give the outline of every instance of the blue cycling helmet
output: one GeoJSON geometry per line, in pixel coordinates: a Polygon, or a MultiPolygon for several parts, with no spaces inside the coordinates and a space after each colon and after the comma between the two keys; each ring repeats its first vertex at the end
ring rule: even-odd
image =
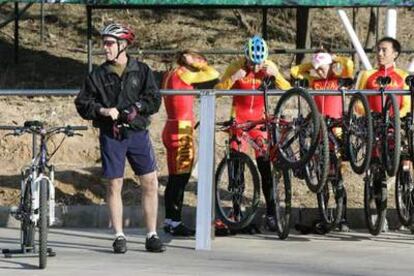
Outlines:
{"type": "Polygon", "coordinates": [[[266,42],[260,36],[256,35],[251,38],[250,38],[246,44],[244,49],[245,55],[245,57],[249,60],[254,64],[260,64],[264,62],[267,59],[268,55],[268,48],[266,42]]]}

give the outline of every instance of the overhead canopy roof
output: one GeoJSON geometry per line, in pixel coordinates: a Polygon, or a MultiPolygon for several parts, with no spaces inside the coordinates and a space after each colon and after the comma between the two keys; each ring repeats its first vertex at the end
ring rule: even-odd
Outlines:
{"type": "MultiPolygon", "coordinates": [[[[54,2],[65,3],[99,5],[107,6],[109,5],[148,6],[165,6],[172,7],[195,6],[216,6],[220,7],[233,6],[243,6],[247,7],[251,6],[262,7],[296,7],[300,6],[313,7],[347,7],[370,6],[385,6],[405,7],[414,6],[414,0],[45,0],[46,3],[54,2]]],[[[37,3],[42,2],[39,0],[24,0],[19,2],[29,3],[30,2],[37,3]]],[[[5,2],[13,2],[15,1],[0,0],[0,3],[5,2]]]]}

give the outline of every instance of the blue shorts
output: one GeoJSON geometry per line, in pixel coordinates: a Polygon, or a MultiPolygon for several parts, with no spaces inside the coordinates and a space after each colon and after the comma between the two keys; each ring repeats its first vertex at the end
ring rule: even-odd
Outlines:
{"type": "Polygon", "coordinates": [[[126,158],[127,158],[135,174],[139,176],[155,171],[157,167],[155,156],[149,134],[147,130],[143,130],[141,131],[133,131],[129,132],[128,138],[120,140],[113,138],[111,135],[101,131],[99,139],[100,141],[100,147],[102,162],[103,176],[108,179],[120,178],[124,176],[126,158]]]}

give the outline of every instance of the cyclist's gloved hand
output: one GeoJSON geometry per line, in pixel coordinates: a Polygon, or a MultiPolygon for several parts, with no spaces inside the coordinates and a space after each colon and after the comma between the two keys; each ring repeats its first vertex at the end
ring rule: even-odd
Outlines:
{"type": "Polygon", "coordinates": [[[232,82],[235,82],[245,77],[247,73],[244,69],[240,69],[234,73],[231,77],[232,82]]]}
{"type": "Polygon", "coordinates": [[[267,76],[276,76],[278,74],[278,70],[274,66],[264,65],[263,68],[264,71],[267,76]]]}
{"type": "Polygon", "coordinates": [[[139,113],[141,105],[137,101],[137,103],[131,105],[127,108],[122,110],[120,110],[119,119],[120,122],[127,123],[131,123],[136,117],[139,113]]]}

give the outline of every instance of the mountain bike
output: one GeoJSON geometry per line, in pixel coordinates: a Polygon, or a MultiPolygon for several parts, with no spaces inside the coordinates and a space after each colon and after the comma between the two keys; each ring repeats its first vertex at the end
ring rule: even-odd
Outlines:
{"type": "Polygon", "coordinates": [[[247,226],[254,219],[260,199],[260,180],[257,166],[250,157],[241,151],[240,145],[244,142],[248,144],[269,162],[275,202],[277,228],[277,232],[280,238],[284,239],[288,236],[290,225],[291,199],[291,168],[302,168],[312,155],[316,147],[317,136],[319,129],[320,119],[314,101],[305,90],[297,88],[286,91],[281,97],[278,102],[273,115],[269,115],[268,98],[267,92],[269,86],[262,88],[265,105],[265,110],[264,118],[254,121],[238,122],[234,119],[224,122],[217,123],[219,130],[229,134],[229,139],[226,143],[224,156],[217,168],[215,177],[216,197],[216,214],[231,230],[238,230],[247,226]],[[258,141],[248,133],[254,129],[262,131],[266,134],[265,141],[258,141]]]}
{"type": "Polygon", "coordinates": [[[366,222],[369,232],[373,235],[377,235],[382,231],[385,220],[387,205],[387,185],[386,176],[395,176],[400,162],[401,146],[401,124],[399,112],[399,106],[396,97],[392,94],[388,94],[385,98],[385,87],[391,83],[390,77],[378,77],[377,80],[381,94],[381,100],[382,112],[372,112],[374,132],[372,160],[369,168],[366,172],[364,179],[364,206],[366,222]]]}
{"type": "Polygon", "coordinates": [[[413,232],[414,212],[414,174],[412,164],[414,160],[414,130],[413,126],[414,120],[414,76],[412,75],[406,78],[406,83],[410,89],[411,106],[410,113],[401,119],[401,125],[402,135],[405,139],[403,140],[401,158],[395,181],[395,191],[396,207],[399,219],[402,225],[410,227],[413,232]]]}
{"type": "Polygon", "coordinates": [[[32,134],[33,150],[33,158],[30,165],[23,168],[21,172],[21,186],[20,203],[17,209],[11,211],[11,213],[16,219],[21,221],[20,234],[20,244],[21,248],[17,250],[3,249],[2,251],[6,258],[10,258],[16,255],[31,257],[39,257],[39,268],[44,269],[47,264],[47,256],[52,257],[56,255],[52,248],[48,248],[47,244],[48,228],[55,222],[55,200],[54,177],[54,166],[47,163],[54,154],[55,154],[62,144],[66,136],[71,137],[76,135],[82,136],[75,131],[87,130],[86,126],[71,126],[46,128],[44,123],[39,121],[26,121],[23,126],[0,126],[0,130],[7,130],[10,132],[5,136],[20,136],[27,133],[32,134]],[[60,143],[50,155],[47,150],[47,143],[50,138],[60,132],[65,135],[60,143]],[[40,146],[36,147],[38,137],[40,137],[40,146]]]}
{"type": "Polygon", "coordinates": [[[350,88],[353,84],[353,79],[338,79],[338,90],[341,94],[341,101],[342,113],[340,118],[333,118],[329,116],[322,117],[321,122],[319,142],[318,146],[312,158],[305,166],[305,182],[310,190],[317,193],[318,207],[321,221],[325,230],[329,231],[335,227],[340,221],[343,215],[344,201],[346,193],[342,173],[341,165],[343,161],[349,160],[354,171],[360,173],[366,171],[368,167],[372,150],[372,146],[371,142],[373,134],[371,115],[366,97],[360,93],[356,93],[352,95],[349,103],[348,109],[346,109],[346,92],[345,87],[350,88]]]}

